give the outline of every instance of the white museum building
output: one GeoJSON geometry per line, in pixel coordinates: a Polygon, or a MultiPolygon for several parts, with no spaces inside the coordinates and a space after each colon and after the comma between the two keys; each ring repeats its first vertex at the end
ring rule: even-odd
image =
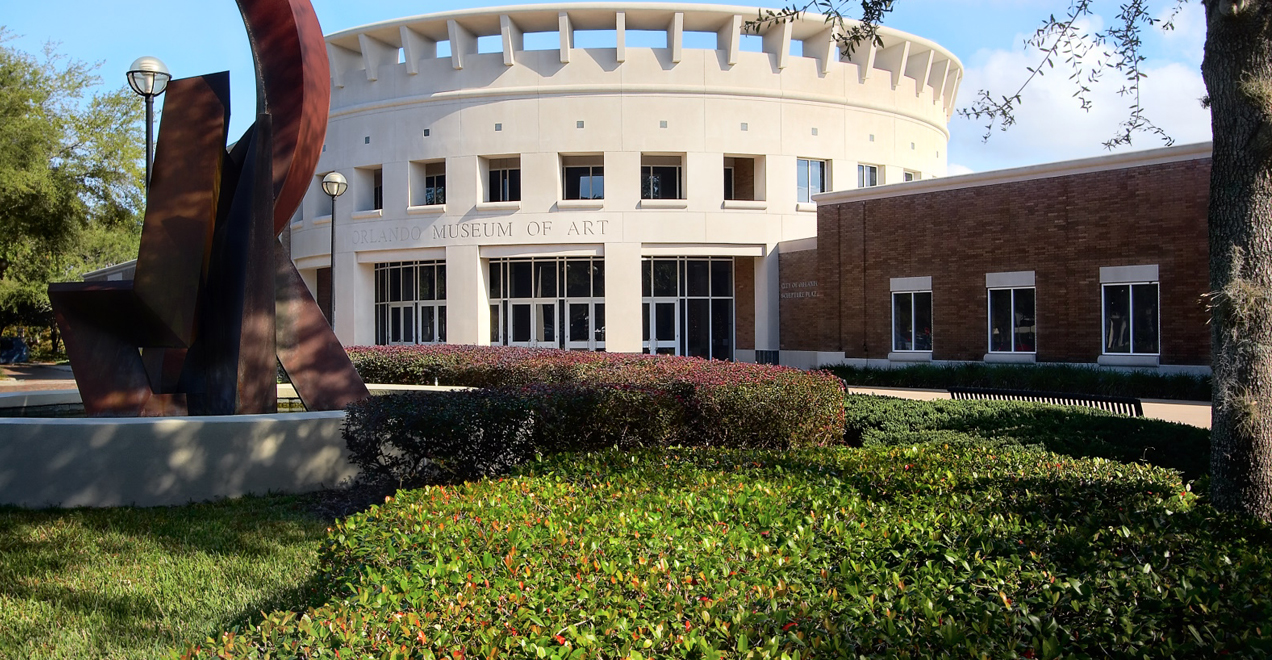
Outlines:
{"type": "Polygon", "coordinates": [[[841,53],[823,16],[809,15],[751,33],[755,7],[684,4],[570,3],[454,11],[393,20],[328,35],[333,87],[329,131],[315,180],[288,233],[293,261],[325,309],[335,300],[337,334],[346,345],[450,342],[676,354],[763,362],[779,348],[778,248],[816,240],[815,194],[945,175],[948,126],[963,69],[957,57],[933,42],[891,29],[881,29],[881,45],[863,44],[850,54],[841,53]],[[333,204],[319,183],[332,170],[348,178],[349,190],[333,204]]]}

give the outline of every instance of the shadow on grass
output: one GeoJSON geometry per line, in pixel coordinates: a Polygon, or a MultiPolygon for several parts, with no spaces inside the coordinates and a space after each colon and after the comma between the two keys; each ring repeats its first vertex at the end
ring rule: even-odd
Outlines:
{"type": "Polygon", "coordinates": [[[960,365],[918,365],[896,369],[861,368],[844,365],[824,367],[853,386],[864,386],[945,389],[952,387],[973,387],[1134,397],[1202,401],[1210,400],[1212,392],[1211,377],[1179,373],[1161,374],[1140,370],[1122,371],[1075,365],[1053,364],[1021,365],[964,364],[960,365]]]}
{"type": "Polygon", "coordinates": [[[998,443],[1041,446],[1050,451],[1078,458],[1097,457],[1132,463],[1141,462],[1179,471],[1186,480],[1195,480],[1209,474],[1210,432],[1206,429],[1153,419],[1124,417],[1081,408],[1025,403],[984,401],[912,401],[879,397],[850,397],[848,403],[850,414],[845,440],[852,445],[902,445],[950,437],[961,437],[998,443]]]}
{"type": "MultiPolygon", "coordinates": [[[[305,559],[304,546],[315,545],[325,535],[326,524],[309,512],[302,497],[268,496],[167,508],[136,508],[41,510],[0,508],[0,598],[14,604],[8,631],[0,631],[0,650],[47,645],[55,655],[67,653],[59,641],[72,638],[103,652],[145,655],[151,644],[174,643],[205,627],[220,629],[246,616],[238,611],[246,590],[259,589],[269,581],[260,579],[267,570],[314,575],[313,561],[305,559]]],[[[268,608],[308,589],[304,586],[282,588],[257,599],[244,612],[268,608]]]]}

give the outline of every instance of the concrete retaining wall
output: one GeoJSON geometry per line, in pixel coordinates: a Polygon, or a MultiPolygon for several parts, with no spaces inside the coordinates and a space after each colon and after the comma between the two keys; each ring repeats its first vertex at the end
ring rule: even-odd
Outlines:
{"type": "Polygon", "coordinates": [[[124,505],[155,506],[271,492],[303,492],[334,485],[357,472],[348,459],[341,433],[344,411],[194,418],[136,419],[0,419],[0,504],[34,507],[115,506],[124,505]]]}

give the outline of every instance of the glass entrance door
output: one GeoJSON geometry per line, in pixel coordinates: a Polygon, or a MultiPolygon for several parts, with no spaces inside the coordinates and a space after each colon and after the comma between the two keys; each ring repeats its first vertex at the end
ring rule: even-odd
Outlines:
{"type": "Polygon", "coordinates": [[[646,353],[689,356],[728,360],[733,359],[734,320],[733,299],[733,263],[731,258],[707,257],[646,257],[642,263],[643,323],[643,348],[646,353]]]}
{"type": "Polygon", "coordinates": [[[395,303],[388,305],[388,344],[413,344],[417,342],[415,329],[416,315],[416,303],[395,303]]]}
{"type": "Polygon", "coordinates": [[[570,350],[589,350],[591,341],[592,311],[590,303],[569,302],[566,306],[566,326],[567,334],[565,347],[570,350]]]}
{"type": "Polygon", "coordinates": [[[509,345],[531,347],[558,347],[557,324],[557,304],[553,302],[531,302],[529,303],[510,303],[510,338],[509,345]]]}
{"type": "Polygon", "coordinates": [[[565,348],[569,350],[604,350],[605,312],[605,303],[589,302],[578,302],[566,300],[564,304],[566,313],[565,322],[565,348]]]}
{"type": "Polygon", "coordinates": [[[664,355],[679,355],[680,337],[679,306],[675,299],[665,300],[655,299],[643,304],[644,340],[643,352],[664,355]]]}

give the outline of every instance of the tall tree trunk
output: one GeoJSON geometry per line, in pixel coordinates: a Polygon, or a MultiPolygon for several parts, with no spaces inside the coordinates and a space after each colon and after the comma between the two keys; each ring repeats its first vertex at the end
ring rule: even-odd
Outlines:
{"type": "Polygon", "coordinates": [[[1212,427],[1211,493],[1215,506],[1272,521],[1272,0],[1204,0],[1208,27],[1202,71],[1211,104],[1214,146],[1209,213],[1209,226],[1214,399],[1212,427]]]}

